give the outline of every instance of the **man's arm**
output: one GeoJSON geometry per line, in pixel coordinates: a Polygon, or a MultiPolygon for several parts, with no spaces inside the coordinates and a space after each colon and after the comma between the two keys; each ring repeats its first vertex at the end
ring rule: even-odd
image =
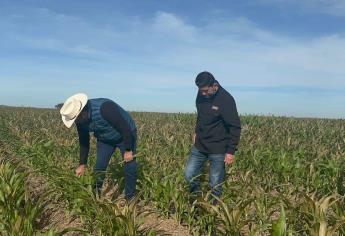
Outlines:
{"type": "Polygon", "coordinates": [[[240,118],[239,118],[236,106],[235,100],[230,96],[229,98],[225,100],[222,109],[221,114],[223,118],[225,124],[228,130],[229,130],[230,138],[229,142],[226,149],[226,153],[229,154],[234,155],[240,140],[241,130],[240,118]]]}
{"type": "Polygon", "coordinates": [[[76,176],[80,177],[81,176],[84,174],[86,167],[88,156],[90,144],[90,138],[89,131],[85,129],[83,129],[80,125],[76,124],[79,138],[80,150],[80,160],[79,165],[75,172],[76,172],[76,176]]]}
{"type": "Polygon", "coordinates": [[[90,145],[90,138],[89,131],[85,129],[84,129],[78,124],[76,124],[79,138],[80,150],[80,160],[79,164],[82,165],[86,165],[87,163],[88,156],[90,145]]]}
{"type": "Polygon", "coordinates": [[[197,118],[196,122],[195,129],[193,137],[193,144],[195,144],[196,140],[196,136],[198,132],[199,128],[199,113],[197,113],[197,118]]]}
{"type": "Polygon", "coordinates": [[[101,107],[101,114],[104,119],[109,122],[110,125],[119,132],[122,136],[126,151],[131,151],[132,147],[132,136],[130,126],[122,116],[118,108],[114,102],[109,101],[104,103],[103,103],[101,107]]]}
{"type": "Polygon", "coordinates": [[[196,120],[195,129],[193,137],[193,144],[195,144],[196,140],[197,136],[196,138],[198,131],[199,133],[199,117],[198,104],[200,99],[199,95],[200,96],[198,92],[195,103],[195,105],[197,109],[197,118],[196,120]]]}

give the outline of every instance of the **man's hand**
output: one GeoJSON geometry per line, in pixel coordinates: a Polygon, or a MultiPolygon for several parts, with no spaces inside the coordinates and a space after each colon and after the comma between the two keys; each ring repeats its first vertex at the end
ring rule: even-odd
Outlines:
{"type": "Polygon", "coordinates": [[[79,165],[75,172],[76,172],[76,176],[78,177],[82,177],[80,176],[84,175],[86,169],[86,165],[82,164],[80,165],[79,165]]]}
{"type": "Polygon", "coordinates": [[[234,161],[234,155],[230,154],[226,153],[228,154],[225,154],[225,158],[224,161],[226,165],[229,165],[233,163],[234,161]]]}
{"type": "Polygon", "coordinates": [[[129,162],[133,160],[133,152],[131,151],[126,151],[124,154],[124,160],[125,162],[129,162]]]}
{"type": "Polygon", "coordinates": [[[193,144],[195,144],[196,137],[196,133],[194,133],[192,139],[193,137],[193,144]]]}

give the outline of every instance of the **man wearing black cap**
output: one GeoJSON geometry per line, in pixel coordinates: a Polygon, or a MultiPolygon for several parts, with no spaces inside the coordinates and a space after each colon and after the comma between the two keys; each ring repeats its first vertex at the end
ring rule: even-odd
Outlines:
{"type": "Polygon", "coordinates": [[[234,160],[234,156],[240,138],[241,128],[240,122],[234,98],[223,88],[219,84],[210,72],[201,72],[196,78],[195,82],[198,87],[198,94],[196,99],[197,115],[197,120],[195,130],[194,143],[185,171],[185,177],[190,186],[190,192],[195,192],[199,191],[200,186],[198,178],[206,160],[210,160],[210,186],[212,190],[212,194],[219,197],[222,191],[222,185],[225,175],[225,165],[230,165],[234,160]]]}

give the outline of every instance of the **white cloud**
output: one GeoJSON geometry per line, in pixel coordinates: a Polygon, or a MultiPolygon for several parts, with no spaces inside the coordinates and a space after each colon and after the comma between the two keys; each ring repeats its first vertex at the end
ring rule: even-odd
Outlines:
{"type": "Polygon", "coordinates": [[[238,18],[226,19],[212,19],[205,27],[206,31],[216,33],[216,35],[233,38],[233,39],[253,41],[253,40],[258,41],[274,43],[282,42],[284,40],[281,36],[275,35],[271,32],[260,28],[247,18],[243,17],[236,17],[238,18]]]}
{"type": "Polygon", "coordinates": [[[338,16],[345,16],[345,1],[343,0],[309,0],[299,1],[295,0],[297,5],[298,3],[300,6],[305,8],[306,10],[317,11],[324,13],[327,13],[331,15],[338,16]]]}
{"type": "Polygon", "coordinates": [[[275,49],[271,50],[272,54],[270,55],[274,61],[284,64],[288,65],[292,65],[296,67],[304,68],[308,70],[331,72],[332,74],[345,75],[345,71],[343,67],[343,62],[345,59],[345,37],[338,35],[329,35],[331,36],[322,37],[309,41],[291,43],[279,49],[275,49]]]}
{"type": "Polygon", "coordinates": [[[297,7],[296,8],[305,12],[314,13],[324,13],[335,16],[345,16],[345,1],[343,0],[258,0],[258,3],[263,4],[268,4],[273,5],[277,7],[284,8],[287,6],[297,7]]]}
{"type": "Polygon", "coordinates": [[[161,12],[158,12],[153,20],[152,29],[157,33],[161,33],[170,35],[170,36],[183,38],[186,40],[195,40],[195,36],[197,33],[197,31],[195,27],[186,23],[180,18],[174,14],[160,11],[161,12]]]}
{"type": "Polygon", "coordinates": [[[251,85],[296,86],[332,87],[345,86],[345,81],[342,79],[345,75],[345,71],[342,64],[345,56],[345,38],[343,34],[305,40],[290,38],[260,28],[245,18],[236,18],[219,21],[213,21],[201,28],[195,28],[195,37],[199,39],[192,45],[178,45],[171,50],[167,50],[165,53],[161,52],[157,56],[161,63],[179,68],[189,68],[190,71],[198,71],[208,69],[219,75],[226,84],[251,85]]]}
{"type": "MultiPolygon", "coordinates": [[[[345,74],[342,63],[345,58],[345,39],[344,34],[333,35],[306,40],[290,38],[262,28],[244,17],[221,19],[213,19],[201,26],[195,26],[186,22],[176,14],[165,12],[158,12],[150,19],[134,18],[133,22],[127,21],[114,24],[96,25],[78,17],[53,12],[47,9],[38,9],[27,14],[26,17],[36,17],[36,21],[46,21],[44,26],[38,33],[37,30],[21,32],[22,24],[17,22],[17,28],[9,34],[21,47],[48,50],[87,57],[95,57],[102,61],[103,65],[95,65],[94,72],[97,76],[101,67],[104,78],[109,78],[108,74],[114,77],[131,78],[129,83],[159,87],[186,86],[190,84],[190,80],[201,70],[211,70],[223,84],[233,85],[272,86],[314,86],[325,87],[345,86],[343,78],[345,74]]],[[[65,65],[71,70],[75,70],[75,66],[65,65]]]]}

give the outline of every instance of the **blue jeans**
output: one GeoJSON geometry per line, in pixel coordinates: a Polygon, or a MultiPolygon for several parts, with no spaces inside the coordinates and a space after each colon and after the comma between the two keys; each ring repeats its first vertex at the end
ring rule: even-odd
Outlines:
{"type": "Polygon", "coordinates": [[[209,184],[212,190],[212,194],[219,197],[222,192],[222,185],[225,175],[225,164],[224,162],[225,154],[208,154],[200,152],[194,145],[191,151],[191,153],[189,157],[185,171],[185,179],[189,184],[191,193],[195,192],[200,191],[200,186],[199,177],[203,168],[205,161],[209,159],[210,163],[209,184]]]}
{"type": "MultiPolygon", "coordinates": [[[[98,141],[97,142],[97,156],[96,163],[94,167],[94,171],[97,176],[96,184],[96,188],[99,192],[102,187],[105,177],[107,167],[112,156],[116,149],[116,148],[120,148],[119,149],[123,158],[125,151],[125,147],[123,142],[115,145],[115,146],[111,145],[98,141]]],[[[125,195],[126,199],[130,199],[134,198],[137,179],[137,164],[135,158],[129,162],[125,162],[124,166],[125,180],[125,195]]],[[[134,156],[136,152],[136,144],[137,136],[136,132],[132,132],[132,138],[134,141],[131,148],[134,156]]]]}

